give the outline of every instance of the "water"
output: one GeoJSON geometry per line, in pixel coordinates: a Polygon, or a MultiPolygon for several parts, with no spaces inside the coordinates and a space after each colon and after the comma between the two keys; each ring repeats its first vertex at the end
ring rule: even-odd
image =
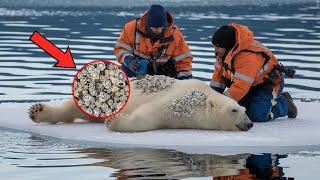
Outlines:
{"type": "MultiPolygon", "coordinates": [[[[72,80],[77,70],[70,69],[52,68],[56,61],[45,53],[29,40],[29,36],[36,30],[45,36],[64,51],[69,44],[78,69],[85,63],[97,59],[106,59],[115,60],[113,53],[113,47],[125,22],[136,17],[145,10],[145,7],[133,7],[129,8],[115,7],[84,7],[80,6],[72,7],[38,7],[30,8],[29,4],[11,7],[12,1],[4,1],[0,11],[0,102],[20,102],[70,98],[72,80]]],[[[255,37],[269,47],[284,64],[295,69],[297,73],[296,79],[286,79],[286,90],[291,92],[294,98],[320,98],[320,83],[319,79],[320,61],[320,12],[316,1],[303,4],[275,5],[271,3],[269,6],[228,6],[220,5],[215,7],[213,2],[207,6],[194,7],[195,5],[183,7],[168,7],[169,11],[173,14],[176,22],[184,34],[194,56],[193,67],[194,77],[209,83],[215,59],[213,49],[210,43],[211,36],[218,27],[233,21],[247,25],[255,32],[255,37]]],[[[61,1],[53,1],[58,3],[61,1]]]]}
{"type": "Polygon", "coordinates": [[[0,171],[1,179],[56,179],[60,178],[65,179],[156,179],[217,179],[225,177],[244,178],[252,177],[269,179],[277,177],[301,179],[317,179],[320,160],[320,151],[303,151],[293,154],[245,154],[225,155],[203,154],[189,154],[173,150],[155,149],[140,149],[134,148],[124,149],[93,147],[66,142],[55,139],[43,137],[26,133],[0,129],[0,140],[2,143],[0,146],[0,171]]]}
{"type": "MultiPolygon", "coordinates": [[[[148,4],[160,1],[140,1],[136,4],[129,1],[122,1],[118,3],[111,3],[116,1],[89,0],[75,2],[62,0],[48,1],[18,1],[0,0],[0,103],[27,102],[35,102],[71,98],[71,82],[77,70],[55,68],[51,67],[57,62],[28,40],[33,31],[38,31],[63,50],[70,46],[78,70],[84,64],[92,60],[101,59],[116,60],[112,51],[124,23],[136,17],[145,10],[148,4]],[[61,7],[64,2],[66,6],[61,7]]],[[[161,179],[179,179],[196,178],[208,179],[248,173],[255,174],[268,175],[273,170],[279,170],[280,174],[273,176],[292,177],[299,179],[318,179],[320,158],[319,151],[304,151],[280,155],[272,154],[240,154],[229,156],[202,154],[188,154],[172,150],[148,149],[123,149],[94,147],[76,144],[25,133],[4,130],[0,130],[0,179],[61,179],[124,179],[128,178],[161,179]],[[269,162],[270,158],[274,159],[268,164],[261,164],[256,161],[269,162]]],[[[280,2],[273,0],[269,2],[248,0],[244,1],[196,1],[192,0],[179,2],[166,0],[169,5],[168,9],[173,15],[176,22],[184,34],[194,56],[193,67],[193,73],[194,77],[209,83],[215,58],[213,49],[210,43],[211,36],[218,27],[233,21],[247,25],[255,32],[255,37],[269,47],[284,64],[295,69],[297,75],[295,79],[286,79],[286,90],[292,93],[294,98],[320,99],[320,12],[318,0],[296,1],[285,0],[280,2]]]]}

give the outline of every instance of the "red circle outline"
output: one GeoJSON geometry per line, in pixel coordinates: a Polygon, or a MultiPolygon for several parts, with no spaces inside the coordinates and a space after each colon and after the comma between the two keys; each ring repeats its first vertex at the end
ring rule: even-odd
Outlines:
{"type": "Polygon", "coordinates": [[[122,111],[125,106],[126,106],[131,94],[131,88],[129,79],[127,74],[122,70],[120,66],[110,60],[94,60],[90,62],[83,65],[77,72],[73,79],[72,86],[72,92],[73,100],[79,110],[84,113],[90,117],[101,119],[108,118],[110,118],[114,116],[118,113],[122,111]],[[90,114],[81,108],[81,107],[78,103],[74,95],[74,81],[78,78],[78,74],[86,67],[89,65],[99,61],[103,61],[106,62],[111,63],[118,67],[118,68],[125,76],[128,82],[129,89],[129,93],[125,102],[119,110],[115,112],[110,115],[106,116],[96,116],[92,114],[90,114]]]}

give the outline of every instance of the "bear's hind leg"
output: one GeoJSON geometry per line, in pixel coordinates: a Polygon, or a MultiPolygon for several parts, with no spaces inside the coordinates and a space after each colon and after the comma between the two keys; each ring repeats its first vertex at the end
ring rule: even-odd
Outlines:
{"type": "Polygon", "coordinates": [[[67,101],[62,103],[62,104],[51,106],[52,105],[42,104],[40,103],[32,105],[29,109],[29,116],[31,120],[37,123],[41,123],[42,122],[54,124],[60,122],[71,123],[77,118],[90,120],[89,119],[83,112],[81,112],[75,105],[73,100],[69,100],[67,101]]]}

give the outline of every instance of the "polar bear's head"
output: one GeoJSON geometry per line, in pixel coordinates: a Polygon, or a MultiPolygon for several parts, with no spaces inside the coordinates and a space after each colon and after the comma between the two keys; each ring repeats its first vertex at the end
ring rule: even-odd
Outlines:
{"type": "Polygon", "coordinates": [[[209,118],[209,121],[213,121],[212,123],[216,125],[218,129],[222,130],[243,131],[248,131],[253,125],[253,124],[249,118],[245,113],[245,108],[239,105],[238,103],[231,99],[223,95],[215,95],[215,96],[207,99],[207,118],[209,118]]]}

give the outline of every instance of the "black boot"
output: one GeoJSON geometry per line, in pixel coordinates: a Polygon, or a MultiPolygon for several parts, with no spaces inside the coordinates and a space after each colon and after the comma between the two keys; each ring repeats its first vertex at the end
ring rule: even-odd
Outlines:
{"type": "Polygon", "coordinates": [[[288,93],[290,92],[284,92],[281,94],[285,96],[284,97],[287,99],[288,103],[288,115],[287,113],[288,118],[296,118],[297,114],[297,108],[293,101],[293,100],[290,94],[288,93]]]}

